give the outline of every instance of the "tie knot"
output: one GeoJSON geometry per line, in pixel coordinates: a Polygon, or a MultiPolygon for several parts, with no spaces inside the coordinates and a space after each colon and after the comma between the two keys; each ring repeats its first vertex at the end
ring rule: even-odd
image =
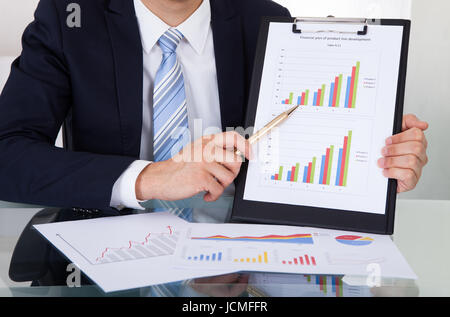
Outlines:
{"type": "Polygon", "coordinates": [[[158,42],[164,54],[168,54],[175,53],[176,50],[182,38],[184,37],[182,33],[176,29],[169,29],[160,37],[158,42]]]}

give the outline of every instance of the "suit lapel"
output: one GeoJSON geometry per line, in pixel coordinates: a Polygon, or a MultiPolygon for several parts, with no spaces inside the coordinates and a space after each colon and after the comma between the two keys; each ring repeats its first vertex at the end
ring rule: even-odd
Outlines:
{"type": "Polygon", "coordinates": [[[134,9],[133,1],[129,0],[110,0],[108,8],[105,12],[105,16],[113,50],[115,73],[115,80],[117,92],[118,107],[121,125],[123,155],[135,157],[139,158],[142,126],[142,107],[143,85],[143,55],[140,34],[134,9]]]}
{"type": "Polygon", "coordinates": [[[223,129],[230,127],[236,127],[243,124],[244,110],[244,49],[243,45],[241,19],[236,13],[229,0],[211,0],[212,25],[218,82],[222,124],[223,129]]]}

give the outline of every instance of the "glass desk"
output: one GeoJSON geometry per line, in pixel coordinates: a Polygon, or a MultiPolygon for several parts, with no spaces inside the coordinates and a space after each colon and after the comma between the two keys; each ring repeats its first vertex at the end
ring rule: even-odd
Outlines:
{"type": "MultiPolygon", "coordinates": [[[[394,241],[413,269],[418,276],[418,280],[382,280],[380,287],[368,287],[365,280],[355,277],[348,277],[314,276],[262,273],[238,274],[187,281],[178,284],[177,291],[171,295],[187,297],[204,296],[246,297],[251,296],[299,297],[340,296],[362,297],[375,296],[450,296],[450,253],[447,249],[450,245],[450,201],[399,200],[397,206],[394,241]]],[[[0,296],[122,296],[152,296],[167,295],[150,288],[139,289],[108,294],[103,293],[96,285],[84,285],[80,287],[54,286],[30,286],[32,282],[23,282],[19,283],[11,281],[8,275],[11,258],[16,244],[22,232],[28,223],[43,207],[0,202],[0,296]]],[[[194,199],[173,203],[175,207],[196,207],[193,221],[200,222],[218,223],[226,221],[232,202],[232,197],[223,197],[216,204],[205,203],[200,199],[194,199]]],[[[151,205],[146,205],[147,208],[161,207],[160,202],[155,202],[151,205]]],[[[78,217],[74,210],[74,219],[87,217],[83,211],[78,217]]]]}

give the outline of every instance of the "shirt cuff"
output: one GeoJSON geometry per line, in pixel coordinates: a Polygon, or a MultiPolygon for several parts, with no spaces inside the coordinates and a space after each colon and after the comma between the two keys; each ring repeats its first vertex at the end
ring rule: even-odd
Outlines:
{"type": "Polygon", "coordinates": [[[136,160],[125,170],[117,180],[114,185],[112,191],[112,195],[110,205],[111,207],[119,209],[128,208],[142,210],[146,209],[140,205],[136,197],[136,181],[141,172],[152,162],[148,161],[140,160],[136,160]]]}

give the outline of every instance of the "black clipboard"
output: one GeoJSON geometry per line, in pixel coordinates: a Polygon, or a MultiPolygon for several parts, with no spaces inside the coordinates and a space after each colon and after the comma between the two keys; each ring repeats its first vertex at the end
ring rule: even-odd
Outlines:
{"type": "MultiPolygon", "coordinates": [[[[232,211],[230,215],[230,222],[288,225],[307,226],[350,231],[384,234],[393,234],[397,189],[397,181],[392,179],[388,180],[385,211],[384,215],[342,210],[283,204],[244,200],[244,194],[248,165],[246,161],[236,181],[236,192],[232,211]]],[[[269,30],[270,22],[292,23],[292,33],[305,34],[311,32],[334,32],[327,28],[327,23],[343,23],[358,24],[357,35],[364,36],[371,25],[396,26],[403,26],[403,33],[396,99],[393,134],[401,132],[402,124],[409,41],[411,22],[407,20],[383,19],[337,19],[333,17],[324,19],[308,18],[282,18],[264,17],[261,23],[248,106],[246,121],[246,127],[254,126],[259,96],[269,30]],[[297,25],[300,21],[306,23],[317,22],[324,24],[323,30],[310,31],[297,25]]]]}

